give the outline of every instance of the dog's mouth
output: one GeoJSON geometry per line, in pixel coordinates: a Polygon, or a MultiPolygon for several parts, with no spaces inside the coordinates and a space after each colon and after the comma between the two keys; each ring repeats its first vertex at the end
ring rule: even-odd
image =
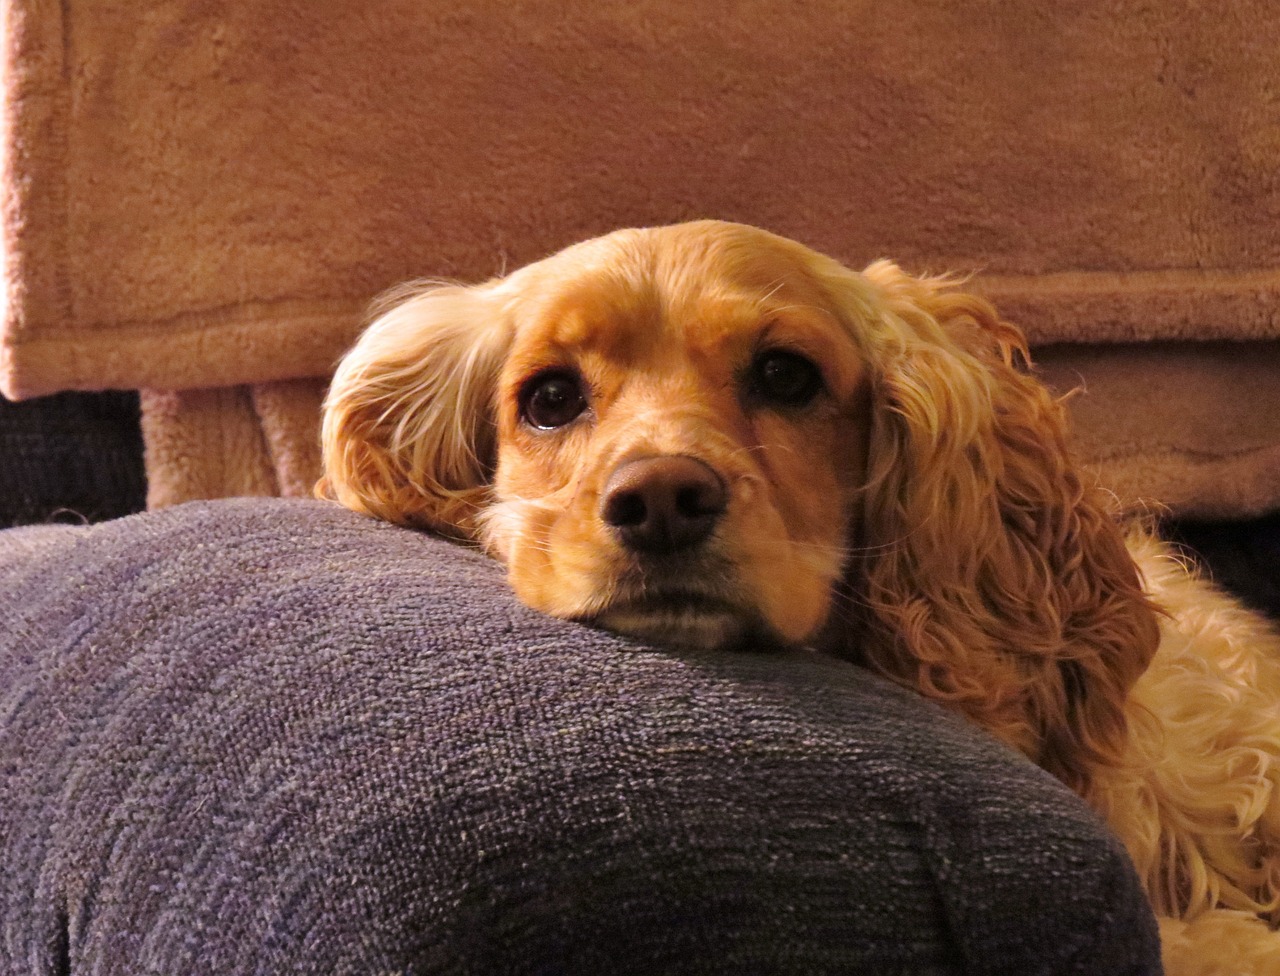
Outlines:
{"type": "Polygon", "coordinates": [[[615,600],[585,621],[608,630],[654,642],[710,649],[775,646],[780,642],[759,613],[718,597],[692,591],[667,591],[660,593],[615,600]]]}

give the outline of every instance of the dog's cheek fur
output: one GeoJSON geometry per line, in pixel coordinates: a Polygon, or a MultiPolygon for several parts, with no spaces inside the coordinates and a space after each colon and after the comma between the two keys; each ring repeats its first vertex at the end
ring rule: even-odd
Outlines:
{"type": "Polygon", "coordinates": [[[851,405],[823,407],[805,418],[764,412],[754,420],[754,440],[761,446],[751,454],[759,466],[759,475],[749,482],[749,497],[737,499],[739,515],[729,534],[741,549],[738,562],[764,616],[784,638],[797,643],[810,639],[825,624],[848,558],[847,540],[851,513],[864,475],[866,434],[859,395],[851,405]]]}
{"type": "Polygon", "coordinates": [[[788,644],[804,644],[822,627],[829,615],[835,585],[839,578],[843,547],[814,544],[803,548],[787,542],[773,543],[766,540],[750,540],[743,545],[744,558],[740,560],[744,589],[753,594],[752,602],[759,608],[761,615],[778,637],[788,644]]]}
{"type": "Polygon", "coordinates": [[[599,580],[603,578],[596,555],[598,548],[587,545],[567,545],[562,537],[568,522],[564,517],[565,505],[560,493],[536,499],[513,499],[495,502],[484,516],[482,537],[489,552],[505,564],[512,589],[524,603],[543,612],[560,617],[579,617],[589,612],[591,600],[599,580]]]}

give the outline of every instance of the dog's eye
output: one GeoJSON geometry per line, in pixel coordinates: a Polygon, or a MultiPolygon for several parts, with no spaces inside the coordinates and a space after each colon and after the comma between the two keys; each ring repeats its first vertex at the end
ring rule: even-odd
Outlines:
{"type": "Polygon", "coordinates": [[[551,372],[534,377],[524,388],[521,395],[521,413],[524,420],[532,426],[541,429],[555,429],[566,425],[578,417],[584,410],[587,404],[579,379],[570,373],[551,372]]]}
{"type": "Polygon", "coordinates": [[[822,388],[822,378],[819,369],[812,361],[796,353],[780,350],[770,350],[757,356],[751,367],[750,388],[754,397],[769,404],[790,407],[803,407],[813,400],[822,388]]]}

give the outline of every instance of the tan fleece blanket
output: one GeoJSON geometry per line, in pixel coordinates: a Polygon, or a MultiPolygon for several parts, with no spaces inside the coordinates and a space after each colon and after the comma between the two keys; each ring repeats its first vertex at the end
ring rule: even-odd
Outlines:
{"type": "MultiPolygon", "coordinates": [[[[857,265],[886,254],[917,270],[982,270],[982,285],[1038,343],[1280,340],[1280,6],[1265,0],[1216,5],[1099,0],[1060,4],[818,1],[803,5],[671,0],[359,4],[266,0],[251,4],[10,0],[7,6],[3,220],[6,302],[0,356],[0,390],[14,399],[70,388],[209,389],[325,376],[358,329],[367,299],[393,283],[420,275],[480,279],[613,227],[712,216],[760,224],[857,265]]],[[[166,478],[162,458],[245,439],[214,432],[210,418],[226,417],[233,433],[265,397],[249,391],[148,397],[148,451],[153,484],[166,478]]],[[[1135,405],[1165,451],[1177,405],[1164,400],[1135,405]]],[[[1275,431],[1248,441],[1257,472],[1280,473],[1275,431]]],[[[1280,503],[1279,476],[1244,507],[1280,503]]],[[[272,457],[267,428],[260,429],[258,458],[272,457]]],[[[300,419],[311,392],[281,413],[300,419]]]]}

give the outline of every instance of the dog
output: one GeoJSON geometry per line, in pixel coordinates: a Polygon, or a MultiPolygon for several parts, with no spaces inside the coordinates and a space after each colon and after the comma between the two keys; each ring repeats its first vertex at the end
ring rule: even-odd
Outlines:
{"type": "Polygon", "coordinates": [[[883,260],[858,273],[795,242],[743,224],[700,222],[612,232],[483,284],[421,283],[391,294],[337,370],[323,409],[324,476],[316,492],[362,513],[474,542],[505,563],[515,594],[534,609],[650,640],[710,648],[757,644],[804,645],[848,657],[959,712],[1041,765],[1086,799],[1124,842],[1159,920],[1170,973],[1218,972],[1227,946],[1237,973],[1280,973],[1280,723],[1280,638],[1268,624],[1198,577],[1170,547],[1120,518],[1114,498],[1083,475],[1070,454],[1065,408],[1033,375],[1023,334],[951,279],[914,277],[883,260]]]}

